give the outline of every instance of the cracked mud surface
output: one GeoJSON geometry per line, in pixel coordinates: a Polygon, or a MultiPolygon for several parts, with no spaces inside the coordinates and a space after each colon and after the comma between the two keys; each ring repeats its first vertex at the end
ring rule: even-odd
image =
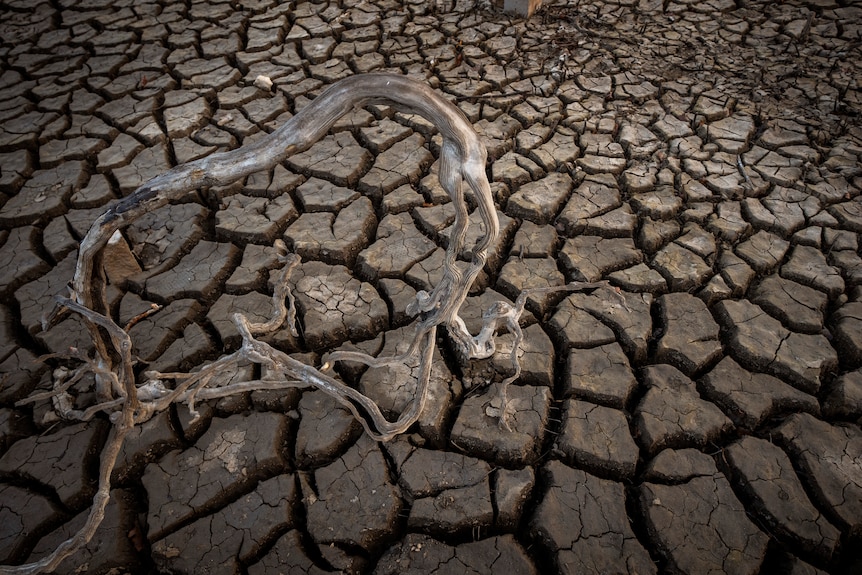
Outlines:
{"type": "MultiPolygon", "coordinates": [[[[295,114],[328,85],[355,72],[388,71],[424,79],[462,108],[489,149],[488,171],[501,223],[501,236],[461,313],[473,334],[492,301],[515,298],[523,288],[609,280],[614,290],[532,295],[523,318],[522,377],[510,390],[511,431],[498,427],[494,392],[510,371],[511,338],[501,337],[498,357],[461,365],[446,334],[437,339],[428,408],[409,434],[382,445],[369,439],[349,413],[320,391],[254,392],[198,405],[198,420],[179,407],[153,418],[128,438],[113,477],[112,503],[93,541],[58,572],[273,574],[278,573],[854,573],[862,569],[862,78],[862,6],[848,0],[796,0],[788,2],[634,0],[550,2],[525,22],[481,1],[216,1],[0,0],[0,562],[17,564],[46,554],[79,527],[89,506],[108,422],[57,423],[47,402],[16,409],[14,401],[51,384],[51,370],[37,356],[93,346],[75,316],[43,332],[42,320],[73,273],[79,239],[105,208],[173,165],[254,141],[295,114]]],[[[440,137],[424,119],[379,105],[349,113],[313,147],[237,184],[203,190],[138,220],[108,245],[105,262],[114,317],[122,326],[158,304],[162,309],[129,327],[141,365],[164,371],[192,369],[235,348],[240,340],[229,317],[240,310],[257,322],[268,318],[277,238],[304,259],[293,278],[301,335],[278,332],[268,342],[314,365],[331,349],[359,349],[376,357],[402,352],[410,334],[407,302],[436,283],[455,212],[436,178],[440,137]]],[[[345,363],[338,375],[395,415],[413,394],[415,364],[368,369],[345,363]]],[[[220,377],[263,376],[250,365],[220,377]]],[[[477,221],[468,231],[468,245],[482,233],[477,221]]]]}

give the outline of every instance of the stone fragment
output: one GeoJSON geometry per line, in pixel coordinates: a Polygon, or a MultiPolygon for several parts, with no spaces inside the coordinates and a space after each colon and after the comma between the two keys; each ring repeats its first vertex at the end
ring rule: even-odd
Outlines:
{"type": "Polygon", "coordinates": [[[690,204],[690,207],[685,210],[682,215],[684,220],[695,222],[701,225],[705,225],[713,214],[714,212],[714,207],[711,203],[703,202],[699,202],[690,204]]]}
{"type": "Polygon", "coordinates": [[[821,557],[824,561],[829,561],[839,541],[840,533],[814,506],[808,498],[788,456],[777,446],[769,441],[749,436],[732,443],[725,451],[726,461],[734,481],[741,486],[744,497],[749,499],[757,517],[769,528],[769,532],[785,540],[790,545],[821,557]]]}
{"type": "MultiPolygon", "coordinates": [[[[652,191],[657,183],[655,167],[641,164],[636,164],[626,169],[620,176],[620,183],[622,188],[631,194],[646,194],[652,191]]],[[[647,201],[646,205],[655,204],[647,201]]],[[[659,202],[658,207],[662,206],[659,202]]]]}
{"type": "Polygon", "coordinates": [[[657,132],[659,136],[666,140],[673,140],[679,138],[685,138],[694,134],[689,122],[684,121],[671,114],[667,114],[654,123],[651,128],[657,132]]]}
{"type": "Polygon", "coordinates": [[[485,573],[508,572],[530,575],[534,575],[538,572],[526,552],[511,534],[500,535],[481,540],[450,546],[426,535],[410,533],[400,542],[393,546],[379,559],[373,575],[402,575],[408,573],[437,573],[441,575],[479,575],[485,573]]]}
{"type": "Polygon", "coordinates": [[[672,366],[661,364],[644,368],[644,378],[648,391],[634,411],[634,422],[640,442],[652,455],[665,448],[702,447],[714,441],[732,428],[731,422],[715,405],[700,398],[692,381],[672,366]]]}
{"type": "Polygon", "coordinates": [[[858,250],[859,242],[857,238],[857,234],[851,231],[831,228],[824,228],[823,233],[823,242],[825,247],[831,252],[837,252],[849,250],[854,252],[858,250]]]}
{"type": "Polygon", "coordinates": [[[656,351],[656,357],[658,361],[671,364],[690,376],[702,369],[720,356],[723,350],[719,339],[719,327],[713,319],[706,305],[697,297],[684,293],[673,293],[662,296],[658,299],[661,320],[664,325],[664,333],[658,343],[656,351]]]}
{"type": "Polygon", "coordinates": [[[398,214],[422,206],[425,202],[423,196],[414,190],[412,186],[405,184],[397,188],[383,197],[382,204],[382,210],[384,214],[398,214]]]}
{"type": "Polygon", "coordinates": [[[149,502],[148,522],[149,530],[148,537],[151,542],[160,540],[203,510],[229,501],[262,479],[274,475],[283,467],[282,448],[286,431],[285,417],[275,413],[254,413],[214,419],[206,433],[191,447],[184,451],[176,450],[170,452],[158,461],[147,466],[142,478],[149,502]]]}
{"type": "Polygon", "coordinates": [[[499,417],[499,382],[490,384],[482,394],[466,397],[451,430],[450,442],[468,454],[490,460],[502,465],[524,465],[535,457],[542,441],[548,421],[551,398],[550,389],[544,386],[510,385],[507,392],[508,402],[506,408],[509,413],[508,421],[511,431],[501,428],[499,417]]]}
{"type": "Polygon", "coordinates": [[[331,266],[321,262],[310,261],[303,263],[293,271],[290,280],[303,326],[302,335],[310,349],[320,350],[337,345],[348,340],[362,340],[371,338],[388,325],[388,308],[373,286],[355,279],[344,266],[331,266]]]}
{"type": "Polygon", "coordinates": [[[416,292],[414,288],[402,281],[397,279],[383,278],[378,283],[380,291],[387,302],[390,312],[390,319],[392,327],[399,327],[409,323],[414,318],[406,313],[407,306],[415,300],[416,292]]]}
{"type": "Polygon", "coordinates": [[[759,142],[771,149],[775,149],[783,147],[809,143],[805,131],[805,127],[793,121],[780,121],[773,124],[761,134],[759,142]]]}
{"type": "Polygon", "coordinates": [[[808,414],[793,414],[773,431],[773,437],[790,455],[794,462],[794,467],[800,470],[800,476],[815,500],[826,513],[829,518],[843,528],[858,529],[862,520],[862,478],[859,473],[862,448],[862,433],[856,425],[831,425],[808,414]]]}
{"type": "MultiPolygon", "coordinates": [[[[133,343],[134,353],[146,361],[152,361],[158,358],[181,332],[201,312],[202,308],[194,299],[183,299],[174,301],[163,307],[159,311],[136,322],[128,331],[133,343]]],[[[153,304],[141,299],[133,293],[127,293],[120,302],[120,317],[121,323],[128,323],[141,314],[151,312],[153,304]]]]}
{"type": "Polygon", "coordinates": [[[790,332],[777,320],[769,316],[758,306],[746,300],[718,302],[715,309],[717,320],[730,337],[729,349],[734,358],[743,366],[754,371],[767,372],[784,379],[804,392],[815,393],[819,388],[822,377],[837,367],[837,354],[823,335],[813,335],[790,332]]]}
{"type": "Polygon", "coordinates": [[[205,330],[196,323],[192,323],[183,328],[182,333],[168,347],[162,355],[150,363],[149,368],[161,372],[173,372],[182,371],[187,372],[193,367],[200,364],[206,357],[211,356],[219,349],[205,330]]]}
{"type": "Polygon", "coordinates": [[[608,476],[623,480],[633,478],[639,454],[637,446],[631,436],[625,414],[621,411],[569,398],[564,404],[564,413],[562,430],[555,444],[555,448],[569,464],[585,469],[602,476],[608,476]]]}
{"type": "Polygon", "coordinates": [[[18,440],[32,434],[33,430],[33,426],[30,417],[23,412],[15,409],[7,408],[0,408],[0,454],[4,453],[13,444],[18,440]]]}
{"type": "Polygon", "coordinates": [[[487,485],[486,481],[491,472],[491,466],[482,460],[454,453],[420,448],[410,452],[404,460],[399,463],[399,482],[414,498],[423,498],[437,495],[441,493],[481,484],[487,485]]]}
{"type": "Polygon", "coordinates": [[[529,522],[529,531],[541,544],[555,555],[555,563],[560,572],[568,574],[591,572],[638,573],[656,573],[655,565],[632,531],[626,513],[624,488],[622,484],[593,476],[583,471],[572,469],[557,461],[550,461],[542,469],[547,491],[529,522]]]}
{"type": "Polygon", "coordinates": [[[76,137],[71,139],[56,140],[52,140],[42,145],[39,149],[39,155],[40,165],[45,168],[49,168],[60,164],[65,161],[74,160],[83,160],[97,153],[107,145],[103,139],[92,137],[76,137]]]}
{"type": "Polygon", "coordinates": [[[588,174],[609,174],[618,175],[623,172],[627,163],[625,158],[621,157],[611,157],[599,155],[587,154],[576,160],[577,165],[588,174]]]}
{"type": "Polygon", "coordinates": [[[411,133],[411,129],[388,118],[384,118],[374,125],[368,127],[360,128],[359,133],[360,141],[374,153],[379,154],[393,146],[396,143],[408,137],[411,133]]]}
{"type": "Polygon", "coordinates": [[[814,397],[790,386],[775,377],[761,373],[753,373],[744,369],[730,357],[726,357],[698,381],[698,388],[706,398],[718,405],[736,424],[750,430],[754,430],[763,422],[782,413],[798,411],[803,411],[815,414],[819,413],[819,405],[814,397]]]}
{"type": "Polygon", "coordinates": [[[772,275],[763,279],[751,292],[750,299],[774,317],[780,320],[784,326],[793,331],[814,334],[820,333],[823,328],[823,317],[828,301],[827,295],[819,291],[776,275],[772,275]]]}
{"type": "Polygon", "coordinates": [[[166,108],[163,113],[165,123],[169,137],[173,138],[177,138],[188,135],[200,127],[208,121],[210,113],[209,105],[204,97],[197,97],[176,106],[166,108]]]}
{"type": "Polygon", "coordinates": [[[680,230],[679,222],[675,220],[661,221],[657,221],[646,215],[641,223],[637,235],[637,239],[638,247],[650,254],[656,252],[670,241],[679,236],[680,230]]]}
{"type": "Polygon", "coordinates": [[[679,485],[663,485],[646,482],[639,487],[639,502],[646,521],[646,531],[657,546],[658,551],[668,562],[670,569],[685,573],[725,573],[739,575],[753,575],[758,572],[765,556],[769,539],[748,518],[744,507],[735,496],[727,480],[713,468],[713,476],[696,476],[679,485]]]}
{"type": "Polygon", "coordinates": [[[803,170],[802,171],[803,159],[786,156],[774,151],[769,151],[761,155],[762,149],[756,146],[749,153],[743,154],[749,164],[753,164],[753,170],[760,175],[767,181],[779,186],[791,187],[802,178],[803,170]],[[756,153],[759,157],[755,163],[751,161],[756,153]]]}
{"type": "MultiPolygon", "coordinates": [[[[544,142],[529,153],[529,157],[549,173],[559,169],[564,166],[572,165],[580,153],[574,137],[574,133],[559,125],[551,138],[544,142]]],[[[543,126],[535,124],[527,129],[541,130],[543,126]]],[[[516,140],[524,135],[526,131],[518,133],[516,140]]]]}
{"type": "MultiPolygon", "coordinates": [[[[493,163],[491,174],[491,180],[504,183],[511,189],[516,190],[531,181],[531,172],[527,168],[537,171],[538,167],[529,160],[513,152],[508,152],[501,158],[493,163]]],[[[540,175],[543,175],[539,169],[540,175]]]]}
{"type": "Polygon", "coordinates": [[[847,250],[833,251],[829,253],[829,263],[834,266],[842,270],[842,275],[847,286],[855,286],[862,285],[862,258],[855,251],[847,250]]]}
{"type": "MultiPolygon", "coordinates": [[[[759,201],[769,214],[763,223],[768,225],[767,230],[777,232],[785,238],[804,226],[806,215],[820,208],[819,202],[809,195],[792,188],[787,188],[778,186],[767,196],[759,201]]],[[[745,200],[747,206],[749,200],[745,200]]]]}
{"type": "Polygon", "coordinates": [[[454,223],[456,216],[455,204],[448,200],[446,203],[438,204],[416,208],[413,212],[418,228],[429,236],[441,239],[443,230],[454,223]]]}
{"type": "Polygon", "coordinates": [[[749,116],[742,114],[736,114],[698,127],[698,135],[705,139],[712,141],[722,139],[726,139],[743,142],[748,142],[755,131],[755,124],[754,119],[749,116]]]}
{"type": "Polygon", "coordinates": [[[8,194],[13,194],[19,190],[21,186],[32,173],[34,168],[33,167],[32,157],[28,151],[23,149],[5,153],[0,153],[0,165],[4,166],[0,175],[0,192],[8,194]]]}
{"type": "Polygon", "coordinates": [[[305,550],[302,530],[292,529],[277,539],[271,549],[257,562],[248,567],[248,575],[268,575],[272,573],[284,573],[308,575],[322,575],[325,571],[319,568],[308,556],[305,550]]]}
{"type": "Polygon", "coordinates": [[[66,283],[73,276],[77,259],[77,252],[72,252],[52,269],[44,275],[35,280],[25,284],[15,291],[14,296],[19,306],[21,323],[32,335],[42,330],[42,322],[56,305],[55,296],[60,295],[67,296],[66,283]]]}
{"type": "Polygon", "coordinates": [[[40,132],[43,128],[58,119],[58,114],[54,112],[41,112],[33,110],[20,114],[15,117],[4,120],[0,133],[0,151],[11,152],[17,149],[36,146],[40,132]]]}
{"type": "Polygon", "coordinates": [[[711,204],[704,203],[709,202],[713,200],[714,195],[712,191],[705,186],[697,179],[692,178],[689,174],[684,173],[680,175],[680,180],[683,194],[689,203],[702,203],[703,207],[709,206],[709,214],[713,213],[711,204]]]}
{"type": "Polygon", "coordinates": [[[389,471],[378,443],[363,434],[354,446],[332,463],[314,471],[316,493],[304,492],[303,496],[306,503],[308,532],[319,545],[337,544],[358,546],[369,551],[379,550],[385,542],[395,534],[398,517],[402,509],[400,490],[389,481],[389,471]]]}
{"type": "Polygon", "coordinates": [[[661,221],[657,221],[647,216],[642,221],[637,234],[637,242],[639,247],[644,251],[651,254],[663,247],[670,241],[678,237],[681,230],[679,222],[675,220],[661,221]]]}

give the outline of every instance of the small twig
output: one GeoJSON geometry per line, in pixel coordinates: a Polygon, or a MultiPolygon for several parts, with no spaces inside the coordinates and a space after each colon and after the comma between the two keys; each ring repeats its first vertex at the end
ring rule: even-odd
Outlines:
{"type": "Polygon", "coordinates": [[[158,304],[152,303],[148,309],[141,313],[130,319],[122,329],[127,332],[138,323],[144,319],[154,314],[164,308],[158,304]]]}

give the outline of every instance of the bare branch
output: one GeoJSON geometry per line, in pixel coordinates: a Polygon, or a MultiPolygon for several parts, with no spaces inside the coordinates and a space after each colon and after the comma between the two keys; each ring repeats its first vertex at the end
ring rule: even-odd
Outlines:
{"type": "MultiPolygon", "coordinates": [[[[243,147],[180,165],[150,180],[101,215],[82,240],[69,297],[59,299],[60,305],[82,316],[95,346],[95,358],[78,357],[85,364],[75,373],[59,379],[54,390],[34,396],[29,401],[51,398],[63,416],[84,421],[103,410],[115,425],[100,461],[99,487],[84,527],[45,559],[21,567],[0,567],[0,574],[49,572],[91,539],[104,514],[110,491],[110,475],[127,432],[174,403],[185,403],[196,417],[195,402],[256,390],[274,390],[312,386],[324,391],[350,410],[371,437],[384,442],[408,430],[421,416],[429,394],[430,376],[438,325],[447,327],[464,359],[489,357],[496,351],[495,334],[500,321],[515,336],[511,359],[515,373],[504,381],[499,399],[501,427],[508,429],[505,387],[520,375],[518,349],[523,336],[518,322],[529,292],[522,293],[514,305],[498,301],[484,316],[481,333],[473,337],[458,314],[499,233],[499,223],[485,169],[487,152],[463,112],[428,86],[403,76],[384,74],[351,76],[330,86],[279,129],[243,147]],[[295,337],[295,299],[289,288],[289,277],[301,260],[277,240],[276,247],[283,266],[274,288],[272,314],[267,322],[253,323],[240,313],[232,317],[243,341],[239,349],[189,374],[146,372],[140,384],[136,381],[129,328],[152,312],[147,312],[133,319],[124,330],[111,319],[107,304],[105,275],[100,255],[109,238],[141,216],[200,187],[227,184],[258,171],[269,170],[290,155],[306,149],[323,136],[338,119],[356,107],[384,103],[400,111],[423,116],[438,127],[441,137],[439,180],[455,207],[455,218],[443,263],[443,277],[430,293],[421,290],[407,311],[417,317],[411,345],[403,356],[377,358],[359,352],[332,352],[320,369],[304,364],[256,337],[274,332],[285,323],[295,337]],[[414,399],[394,421],[389,420],[372,399],[324,372],[336,361],[355,361],[371,366],[390,365],[418,359],[419,366],[414,399]],[[469,186],[485,232],[473,248],[469,266],[458,265],[457,255],[464,252],[469,220],[463,185],[469,186]],[[85,371],[94,374],[97,402],[82,409],[66,391],[80,381],[85,371]],[[248,361],[267,367],[267,379],[223,383],[222,374],[248,361]]],[[[604,284],[573,284],[552,290],[588,289],[604,284]]]]}

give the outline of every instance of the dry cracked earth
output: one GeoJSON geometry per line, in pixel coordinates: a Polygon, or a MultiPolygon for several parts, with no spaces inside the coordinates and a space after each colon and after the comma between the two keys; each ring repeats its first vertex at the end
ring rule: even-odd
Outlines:
{"type": "MultiPolygon", "coordinates": [[[[58,360],[39,362],[39,355],[93,347],[76,317],[43,331],[41,322],[72,275],[79,241],[97,214],[170,166],[254,141],[274,129],[340,77],[371,71],[392,71],[425,80],[460,107],[485,141],[502,234],[462,313],[474,334],[488,305],[531,287],[607,279],[614,288],[531,296],[524,319],[523,375],[509,393],[515,409],[511,431],[501,430],[488,403],[508,371],[512,336],[502,336],[501,356],[460,364],[445,334],[439,337],[432,373],[433,398],[412,433],[380,445],[369,438],[349,413],[320,391],[256,392],[202,404],[200,420],[177,408],[148,421],[127,441],[113,476],[113,499],[93,542],[60,567],[62,573],[635,573],[858,573],[862,565],[862,133],[862,6],[841,0],[783,2],[638,0],[551,2],[529,19],[510,17],[488,2],[418,0],[306,1],[0,0],[0,561],[17,564],[43,556],[79,527],[89,507],[109,422],[58,423],[47,402],[16,408],[15,401],[49,385],[58,360]]],[[[436,178],[440,137],[428,122],[381,105],[351,112],[311,149],[234,185],[203,190],[131,224],[106,255],[113,311],[120,326],[157,303],[162,309],[130,327],[141,369],[189,370],[238,346],[230,314],[239,310],[256,319],[268,317],[277,238],[304,259],[293,278],[302,334],[276,333],[268,341],[316,366],[326,350],[358,348],[375,355],[402,352],[412,330],[405,308],[417,291],[436,285],[454,211],[436,178]]],[[[413,395],[412,367],[363,369],[347,364],[338,374],[395,415],[413,395]]]]}

